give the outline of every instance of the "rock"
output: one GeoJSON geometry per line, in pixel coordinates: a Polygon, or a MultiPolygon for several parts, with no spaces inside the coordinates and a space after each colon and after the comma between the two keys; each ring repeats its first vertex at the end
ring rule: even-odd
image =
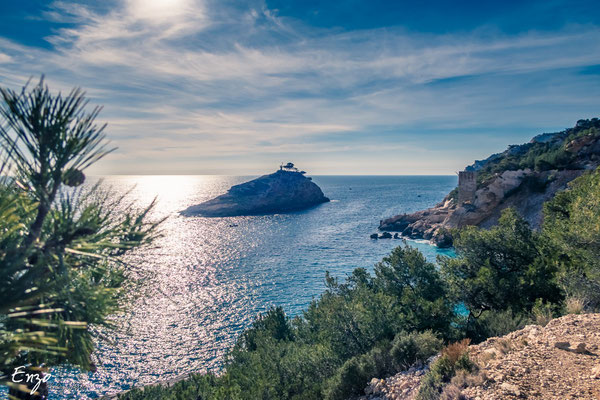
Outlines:
{"type": "Polygon", "coordinates": [[[574,350],[575,352],[580,354],[584,354],[588,352],[586,348],[586,343],[581,342],[581,343],[578,344],[574,350]]]}
{"type": "Polygon", "coordinates": [[[593,379],[600,379],[600,365],[597,365],[591,369],[591,374],[590,378],[593,379]]]}
{"type": "Polygon", "coordinates": [[[568,350],[570,346],[570,344],[571,343],[562,341],[560,342],[556,342],[553,347],[564,350],[568,350]]]}
{"type": "Polygon", "coordinates": [[[391,239],[392,237],[391,233],[387,232],[383,232],[379,237],[379,239],[391,239]]]}
{"type": "Polygon", "coordinates": [[[306,209],[329,201],[318,186],[302,173],[292,169],[281,169],[274,173],[263,176],[245,183],[233,186],[224,194],[198,205],[192,206],[180,213],[187,216],[198,215],[206,217],[222,217],[252,215],[260,215],[293,212],[306,209]]]}
{"type": "Polygon", "coordinates": [[[400,237],[398,233],[395,233],[393,237],[395,239],[399,239],[400,237]]]}
{"type": "Polygon", "coordinates": [[[516,396],[520,396],[520,392],[519,388],[515,385],[505,382],[500,385],[500,388],[504,391],[508,393],[513,394],[516,396]]]}
{"type": "Polygon", "coordinates": [[[432,241],[437,247],[442,248],[447,248],[452,247],[453,243],[453,241],[452,237],[449,232],[445,231],[438,231],[438,233],[433,236],[432,241]]]}
{"type": "Polygon", "coordinates": [[[370,238],[373,239],[378,239],[378,234],[376,233],[374,233],[370,235],[370,238]]]}

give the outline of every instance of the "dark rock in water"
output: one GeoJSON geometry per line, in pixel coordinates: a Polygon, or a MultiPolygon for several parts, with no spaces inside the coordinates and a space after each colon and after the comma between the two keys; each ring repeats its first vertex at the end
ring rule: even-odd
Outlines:
{"type": "Polygon", "coordinates": [[[376,233],[374,233],[370,235],[370,238],[373,239],[378,239],[378,234],[376,233]]]}
{"type": "Polygon", "coordinates": [[[441,248],[449,248],[453,246],[453,241],[452,237],[450,233],[444,230],[445,231],[438,231],[432,238],[433,243],[438,247],[441,248]]]}
{"type": "Polygon", "coordinates": [[[379,237],[381,239],[391,239],[392,237],[391,233],[387,232],[383,232],[379,237]]]}
{"type": "Polygon", "coordinates": [[[393,237],[395,239],[399,239],[400,237],[398,233],[395,233],[393,237]]]}
{"type": "Polygon", "coordinates": [[[301,172],[284,168],[272,174],[263,176],[248,182],[233,186],[224,194],[198,205],[192,206],[180,213],[187,216],[197,215],[208,217],[220,217],[284,213],[302,210],[330,201],[323,193],[319,187],[301,172]]]}

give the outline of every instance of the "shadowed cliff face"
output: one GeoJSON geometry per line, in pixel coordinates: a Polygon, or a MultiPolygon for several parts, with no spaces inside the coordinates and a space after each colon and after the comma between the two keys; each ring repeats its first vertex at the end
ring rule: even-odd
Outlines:
{"type": "Polygon", "coordinates": [[[197,215],[207,217],[219,217],[272,214],[297,211],[309,208],[328,201],[319,187],[302,173],[293,171],[280,170],[272,174],[265,175],[251,181],[231,187],[228,192],[209,201],[188,208],[180,213],[188,216],[197,215]]]}

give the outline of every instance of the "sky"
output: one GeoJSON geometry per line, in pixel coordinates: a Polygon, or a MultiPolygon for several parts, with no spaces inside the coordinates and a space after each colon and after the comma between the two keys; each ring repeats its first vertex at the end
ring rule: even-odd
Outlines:
{"type": "Polygon", "coordinates": [[[310,174],[453,174],[475,160],[506,149],[507,145],[528,142],[535,134],[558,131],[573,126],[578,119],[600,117],[600,2],[571,0],[514,1],[250,0],[182,0],[26,1],[0,0],[0,85],[16,89],[43,74],[51,89],[65,91],[76,86],[85,89],[91,105],[103,105],[99,120],[108,123],[107,136],[118,149],[91,169],[91,174],[210,174],[253,175],[270,172],[289,160],[310,174]]]}

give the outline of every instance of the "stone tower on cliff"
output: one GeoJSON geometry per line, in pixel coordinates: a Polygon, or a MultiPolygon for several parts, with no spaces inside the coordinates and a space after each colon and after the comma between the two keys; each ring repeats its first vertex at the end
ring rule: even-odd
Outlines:
{"type": "Polygon", "coordinates": [[[474,171],[459,171],[458,196],[458,204],[461,205],[467,203],[473,204],[475,199],[475,194],[477,186],[477,173],[474,171]]]}

